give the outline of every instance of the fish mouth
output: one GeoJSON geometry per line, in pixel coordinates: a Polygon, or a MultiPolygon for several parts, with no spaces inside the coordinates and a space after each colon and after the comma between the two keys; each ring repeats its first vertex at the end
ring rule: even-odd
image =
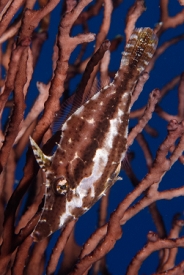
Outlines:
{"type": "Polygon", "coordinates": [[[52,234],[52,232],[51,228],[49,224],[46,220],[40,220],[32,233],[33,240],[34,242],[38,242],[52,234]]]}

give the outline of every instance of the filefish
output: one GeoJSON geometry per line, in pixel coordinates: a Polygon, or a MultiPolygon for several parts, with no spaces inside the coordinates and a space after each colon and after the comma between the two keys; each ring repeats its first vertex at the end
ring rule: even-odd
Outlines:
{"type": "Polygon", "coordinates": [[[61,229],[70,221],[78,218],[91,208],[107,191],[118,179],[122,161],[125,157],[127,146],[127,141],[130,107],[132,94],[141,72],[145,70],[155,51],[157,44],[157,37],[152,29],[148,28],[140,28],[134,30],[123,52],[120,67],[113,80],[109,85],[104,87],[73,113],[62,126],[62,132],[60,142],[53,156],[46,156],[41,150],[32,138],[29,139],[36,159],[41,169],[45,172],[46,178],[46,189],[44,206],[39,220],[32,234],[35,241],[39,241],[55,232],[56,230],[61,229]]]}

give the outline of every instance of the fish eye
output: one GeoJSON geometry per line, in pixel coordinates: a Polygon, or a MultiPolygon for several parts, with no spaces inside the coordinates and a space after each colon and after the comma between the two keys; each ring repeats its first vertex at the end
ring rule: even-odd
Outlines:
{"type": "Polygon", "coordinates": [[[56,194],[65,195],[67,193],[68,189],[68,184],[67,180],[63,177],[60,178],[55,181],[55,191],[58,193],[56,194]]]}

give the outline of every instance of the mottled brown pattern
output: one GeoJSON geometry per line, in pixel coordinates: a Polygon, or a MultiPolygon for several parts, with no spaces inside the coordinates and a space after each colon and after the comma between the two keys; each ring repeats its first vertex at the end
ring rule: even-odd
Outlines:
{"type": "Polygon", "coordinates": [[[43,225],[39,223],[34,231],[42,235],[49,235],[69,219],[78,217],[88,210],[114,183],[117,179],[119,171],[120,163],[127,148],[127,133],[129,117],[131,97],[135,84],[141,72],[146,66],[151,57],[149,54],[154,52],[157,43],[154,33],[150,28],[136,30],[129,42],[129,46],[125,48],[126,54],[123,55],[121,66],[113,81],[109,86],[104,88],[87,102],[69,118],[63,126],[60,144],[53,157],[50,169],[51,173],[50,183],[54,189],[52,177],[65,177],[69,186],[66,195],[57,195],[53,188],[50,192],[51,196],[46,198],[46,206],[52,204],[53,209],[50,211],[44,210],[41,219],[45,219],[50,229],[50,233],[48,233],[48,228],[42,230],[43,225]],[[83,184],[81,189],[76,189],[84,183],[84,179],[89,189],[85,189],[83,184]],[[66,207],[68,212],[66,219],[62,220],[62,215],[65,214],[66,207]]]}
{"type": "MultiPolygon", "coordinates": [[[[57,168],[63,173],[65,173],[73,188],[73,184],[78,184],[85,175],[90,175],[93,164],[92,160],[95,155],[97,148],[101,148],[105,138],[109,130],[110,124],[109,120],[115,118],[116,118],[118,109],[119,107],[123,110],[122,101],[122,95],[120,92],[115,94],[110,95],[114,87],[110,87],[104,91],[102,91],[97,101],[89,101],[85,106],[88,111],[85,109],[80,113],[80,117],[73,115],[71,120],[67,124],[68,128],[63,132],[63,138],[61,142],[61,146],[63,150],[67,150],[67,155],[65,159],[67,158],[70,164],[66,172],[66,163],[57,168]],[[95,107],[99,111],[95,116],[95,124],[89,127],[89,123],[80,118],[84,116],[90,120],[91,114],[88,110],[94,110],[95,107]],[[70,127],[75,128],[73,137],[75,138],[75,143],[68,145],[69,136],[67,131],[70,127]],[[72,169],[71,166],[71,162],[76,152],[80,159],[72,162],[72,169]],[[104,105],[100,113],[100,103],[103,98],[104,105]],[[85,135],[87,138],[86,142],[84,139],[85,135]],[[73,171],[73,173],[69,173],[73,171]]],[[[125,108],[128,110],[124,110],[125,112],[129,110],[125,104],[125,108]]],[[[63,157],[58,157],[61,162],[63,157]]],[[[127,121],[125,121],[126,125],[127,128],[127,121]]],[[[124,126],[123,131],[126,130],[124,126]]],[[[123,89],[126,89],[125,85],[123,89]]],[[[128,97],[126,101],[129,101],[128,97]]],[[[58,150],[58,154],[61,152],[58,150]]]]}
{"type": "MultiPolygon", "coordinates": [[[[90,209],[93,204],[99,200],[102,196],[106,194],[107,190],[112,187],[113,184],[117,181],[117,177],[120,169],[117,169],[117,166],[116,169],[111,169],[114,170],[114,173],[112,173],[110,178],[105,182],[104,180],[103,182],[103,177],[101,177],[101,179],[94,184],[95,186],[95,196],[92,200],[90,194],[90,192],[83,200],[83,209],[87,208],[90,209]]],[[[113,165],[109,166],[112,167],[116,167],[113,165]]],[[[83,211],[86,212],[87,210],[83,211]]]]}

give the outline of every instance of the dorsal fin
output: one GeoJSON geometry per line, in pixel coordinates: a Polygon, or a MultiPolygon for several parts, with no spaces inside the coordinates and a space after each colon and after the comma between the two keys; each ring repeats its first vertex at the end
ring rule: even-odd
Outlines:
{"type": "MultiPolygon", "coordinates": [[[[61,109],[57,115],[56,121],[59,121],[59,123],[56,122],[56,128],[58,128],[62,126],[68,117],[72,115],[75,111],[96,93],[99,91],[95,86],[96,82],[94,77],[92,75],[93,72],[95,67],[102,59],[105,53],[110,47],[110,42],[106,39],[99,48],[92,56],[88,63],[84,72],[81,80],[77,89],[75,93],[63,103],[61,105],[61,109]],[[90,82],[90,79],[94,80],[92,86],[90,83],[90,89],[85,90],[87,86],[90,82]]],[[[54,125],[54,130],[56,130],[55,127],[54,125]]]]}
{"type": "Polygon", "coordinates": [[[33,151],[34,154],[37,162],[42,169],[43,171],[47,171],[50,166],[51,162],[51,157],[45,155],[40,148],[32,138],[30,135],[30,143],[32,147],[33,151]]]}
{"type": "Polygon", "coordinates": [[[91,88],[85,95],[82,94],[80,90],[78,90],[72,95],[63,102],[61,103],[59,112],[57,114],[53,127],[53,132],[54,132],[58,131],[69,117],[79,108],[86,102],[95,94],[99,92],[101,88],[99,83],[96,77],[91,88]]]}

